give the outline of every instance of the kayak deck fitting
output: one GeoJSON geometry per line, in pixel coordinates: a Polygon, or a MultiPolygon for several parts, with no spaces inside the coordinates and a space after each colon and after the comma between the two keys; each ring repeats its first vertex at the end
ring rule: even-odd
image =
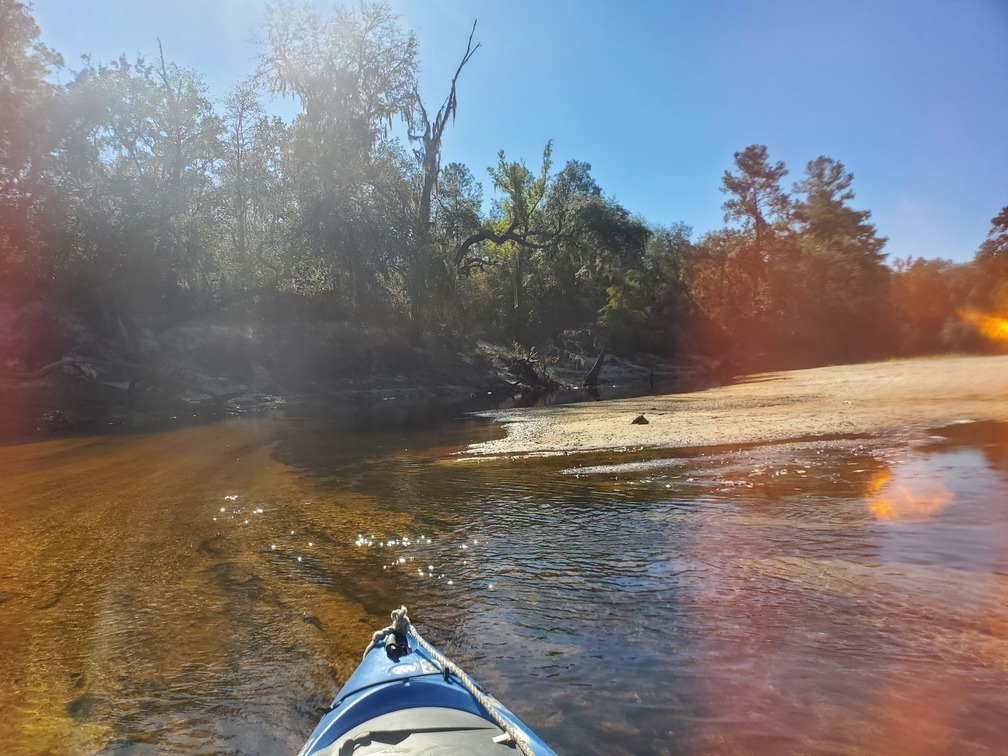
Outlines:
{"type": "Polygon", "coordinates": [[[406,608],[402,607],[392,613],[392,624],[374,634],[361,663],[342,688],[300,752],[300,756],[370,756],[374,754],[554,754],[553,750],[499,701],[481,688],[462,670],[422,637],[409,621],[406,608]]]}

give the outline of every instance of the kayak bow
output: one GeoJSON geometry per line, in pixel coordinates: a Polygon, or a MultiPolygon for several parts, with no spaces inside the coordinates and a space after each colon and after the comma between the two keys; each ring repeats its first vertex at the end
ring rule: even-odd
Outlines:
{"type": "Polygon", "coordinates": [[[360,756],[393,752],[397,754],[437,753],[442,754],[555,754],[544,742],[500,702],[477,685],[466,673],[420,636],[409,620],[406,608],[402,607],[392,613],[392,624],[374,634],[361,663],[342,688],[300,752],[300,756],[360,756]]]}

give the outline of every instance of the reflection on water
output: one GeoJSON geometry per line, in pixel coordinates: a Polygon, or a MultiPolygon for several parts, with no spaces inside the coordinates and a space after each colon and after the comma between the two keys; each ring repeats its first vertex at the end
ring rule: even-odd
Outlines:
{"type": "Polygon", "coordinates": [[[402,602],[422,629],[562,752],[877,753],[997,752],[1008,709],[1008,436],[1000,425],[954,425],[914,449],[869,439],[806,440],[772,446],[486,461],[462,459],[455,452],[500,430],[475,419],[436,423],[425,413],[360,415],[339,420],[252,418],[158,434],[76,439],[2,448],[0,571],[0,752],[277,753],[297,751],[335,689],[352,670],[371,632],[402,602]]]}

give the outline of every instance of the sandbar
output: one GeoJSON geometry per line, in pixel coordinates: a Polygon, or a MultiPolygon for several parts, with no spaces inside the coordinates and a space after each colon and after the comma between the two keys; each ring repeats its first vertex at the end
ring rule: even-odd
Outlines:
{"type": "Polygon", "coordinates": [[[611,450],[711,446],[782,441],[805,438],[853,436],[863,434],[914,438],[930,429],[964,421],[1008,421],[1008,355],[987,356],[947,356],[898,360],[749,375],[732,384],[700,391],[481,413],[503,424],[506,434],[503,438],[472,445],[465,454],[472,457],[527,456],[611,450]],[[643,414],[647,424],[633,424],[633,420],[643,414]]]}

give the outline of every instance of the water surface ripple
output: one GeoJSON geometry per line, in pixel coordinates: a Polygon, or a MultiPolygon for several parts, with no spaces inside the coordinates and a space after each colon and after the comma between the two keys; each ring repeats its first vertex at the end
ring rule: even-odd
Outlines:
{"type": "Polygon", "coordinates": [[[420,628],[563,753],[995,753],[1003,747],[1008,701],[1008,430],[996,424],[958,424],[911,448],[885,439],[810,439],[766,446],[489,460],[459,457],[464,446],[500,432],[483,421],[385,413],[347,418],[247,418],[164,433],[64,440],[0,448],[3,538],[0,544],[0,751],[7,753],[293,753],[301,746],[326,702],[354,667],[371,631],[403,602],[420,628]]]}

